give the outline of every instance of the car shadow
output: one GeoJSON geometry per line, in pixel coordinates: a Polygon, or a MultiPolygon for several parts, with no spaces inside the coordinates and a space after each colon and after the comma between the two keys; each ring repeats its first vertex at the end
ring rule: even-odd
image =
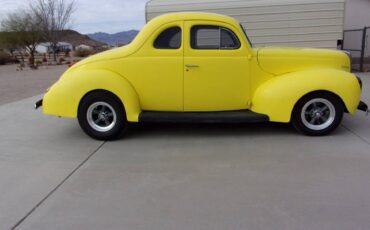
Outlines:
{"type": "MultiPolygon", "coordinates": [[[[196,124],[170,123],[131,123],[128,132],[122,137],[113,141],[119,141],[143,138],[143,139],[148,138],[195,138],[193,137],[201,138],[212,137],[216,138],[223,137],[256,137],[263,136],[267,137],[282,136],[288,137],[289,136],[300,136],[304,135],[297,131],[288,123],[275,123],[271,122],[269,123],[237,124],[206,124],[202,123],[196,124]]],[[[75,125],[70,127],[70,129],[64,129],[63,134],[66,139],[71,138],[84,139],[89,137],[82,131],[77,122],[76,121],[75,125]]],[[[341,126],[328,136],[332,136],[343,135],[349,131],[341,126]]]]}
{"type": "Polygon", "coordinates": [[[290,124],[276,123],[245,124],[171,124],[165,123],[167,124],[132,124],[130,129],[123,139],[127,139],[143,137],[164,137],[168,138],[175,137],[191,138],[196,137],[219,137],[252,136],[271,135],[275,136],[282,135],[299,135],[290,124]]]}

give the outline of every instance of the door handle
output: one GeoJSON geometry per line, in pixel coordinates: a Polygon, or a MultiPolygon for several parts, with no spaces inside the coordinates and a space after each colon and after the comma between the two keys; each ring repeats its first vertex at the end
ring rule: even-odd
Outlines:
{"type": "Polygon", "coordinates": [[[184,65],[188,68],[197,68],[200,66],[191,64],[189,64],[184,65]]]}

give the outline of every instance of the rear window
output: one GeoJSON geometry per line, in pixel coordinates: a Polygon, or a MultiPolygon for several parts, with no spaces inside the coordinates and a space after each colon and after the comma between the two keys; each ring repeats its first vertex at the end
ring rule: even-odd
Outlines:
{"type": "Polygon", "coordinates": [[[154,43],[154,47],[158,49],[179,49],[181,46],[181,28],[179,27],[173,27],[163,31],[156,39],[154,43]]]}

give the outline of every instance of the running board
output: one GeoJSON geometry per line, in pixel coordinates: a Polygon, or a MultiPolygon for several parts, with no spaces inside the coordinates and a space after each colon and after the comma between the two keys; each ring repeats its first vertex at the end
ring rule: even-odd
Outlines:
{"type": "Polygon", "coordinates": [[[268,122],[270,118],[266,115],[260,114],[247,110],[241,110],[239,111],[231,111],[209,112],[166,112],[146,111],[142,112],[139,117],[139,122],[156,123],[253,123],[268,122]]]}

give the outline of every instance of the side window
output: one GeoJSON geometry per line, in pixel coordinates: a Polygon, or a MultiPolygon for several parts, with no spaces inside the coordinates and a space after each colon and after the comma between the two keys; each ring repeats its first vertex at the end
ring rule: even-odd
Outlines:
{"type": "Polygon", "coordinates": [[[194,26],[191,30],[191,47],[194,49],[236,49],[240,48],[240,44],[239,40],[235,34],[230,30],[222,27],[216,26],[194,26]]]}
{"type": "Polygon", "coordinates": [[[192,40],[191,38],[192,44],[192,48],[199,49],[219,49],[220,47],[220,28],[218,27],[214,27],[208,26],[210,27],[196,26],[198,27],[193,27],[191,32],[192,40]]]}
{"type": "Polygon", "coordinates": [[[240,47],[240,45],[239,41],[234,33],[227,29],[223,29],[222,27],[221,32],[221,49],[236,49],[240,47]]]}
{"type": "Polygon", "coordinates": [[[179,27],[174,27],[167,29],[160,34],[156,39],[154,43],[154,47],[158,49],[179,49],[181,46],[181,38],[182,40],[181,32],[181,28],[179,27]]]}

